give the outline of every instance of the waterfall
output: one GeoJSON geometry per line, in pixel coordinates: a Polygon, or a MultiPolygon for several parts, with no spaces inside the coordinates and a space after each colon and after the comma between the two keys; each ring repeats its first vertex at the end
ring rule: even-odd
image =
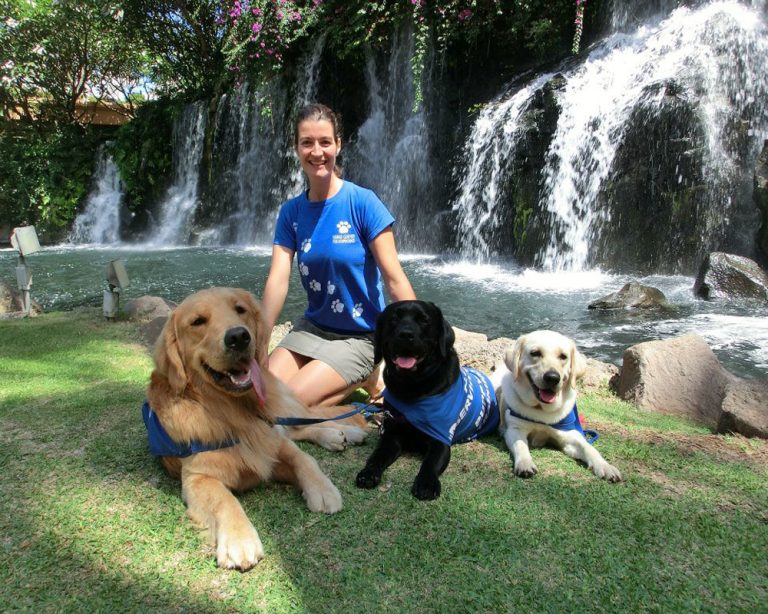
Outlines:
{"type": "Polygon", "coordinates": [[[491,243],[504,221],[499,211],[507,197],[504,184],[520,141],[520,128],[526,111],[530,108],[533,98],[551,78],[551,73],[537,78],[527,85],[515,88],[485,106],[480,112],[474,123],[463,153],[461,167],[455,174],[459,176],[459,194],[452,206],[461,232],[459,248],[463,256],[484,259],[497,254],[491,243]]]}
{"type": "Polygon", "coordinates": [[[87,198],[83,212],[76,217],[68,241],[77,244],[115,244],[119,242],[120,218],[120,207],[123,196],[122,187],[118,169],[107,149],[112,143],[106,143],[99,147],[94,176],[93,187],[87,198]]]}
{"type": "MultiPolygon", "coordinates": [[[[550,270],[582,270],[591,265],[591,247],[598,238],[601,230],[611,219],[611,211],[599,201],[600,191],[613,169],[613,162],[633,112],[641,105],[647,112],[660,107],[667,92],[665,88],[651,86],[674,82],[697,106],[698,119],[706,134],[703,173],[712,202],[702,220],[698,239],[713,250],[724,233],[734,211],[732,178],[739,163],[734,152],[728,149],[729,121],[753,113],[754,136],[764,135],[768,126],[765,103],[768,83],[765,71],[768,60],[768,42],[765,27],[755,12],[736,2],[714,2],[698,9],[680,8],[658,23],[641,27],[631,35],[619,34],[611,36],[590,53],[584,62],[570,73],[558,101],[561,113],[545,165],[545,206],[551,215],[555,231],[539,259],[543,267],[550,270]],[[760,104],[764,107],[750,112],[746,107],[760,104]]],[[[683,184],[687,178],[681,174],[678,181],[683,184]]]]}
{"type": "Polygon", "coordinates": [[[203,152],[207,116],[205,102],[199,101],[186,106],[181,115],[174,124],[173,137],[173,158],[174,180],[160,205],[157,228],[150,235],[149,243],[156,246],[167,246],[187,243],[190,233],[190,225],[198,203],[199,168],[203,152]]]}
{"type": "MultiPolygon", "coordinates": [[[[751,202],[751,165],[768,131],[768,38],[765,19],[758,9],[735,1],[716,1],[678,8],[665,15],[656,15],[631,32],[632,12],[620,13],[613,19],[616,32],[593,46],[583,59],[563,65],[557,85],[552,75],[541,76],[490,103],[478,116],[465,149],[463,176],[453,207],[461,229],[460,248],[466,254],[486,258],[500,242],[498,235],[511,220],[532,232],[538,230],[540,241],[531,261],[548,270],[583,270],[622,254],[621,232],[638,219],[621,189],[627,180],[627,164],[645,165],[644,174],[637,172],[636,185],[655,175],[671,176],[674,180],[660,183],[664,194],[648,189],[640,206],[663,208],[658,219],[668,220],[678,214],[677,225],[649,225],[649,232],[663,237],[667,258],[681,260],[677,246],[701,253],[727,245],[748,245],[747,234],[755,229],[754,206],[751,202]],[[530,134],[524,128],[532,102],[547,87],[554,93],[556,114],[553,133],[539,166],[538,191],[532,211],[523,209],[520,194],[511,188],[518,180],[509,164],[530,134]],[[655,143],[660,159],[634,160],[630,140],[655,143]]],[[[666,10],[673,3],[660,1],[655,4],[666,10]]],[[[512,238],[504,246],[509,255],[512,238]]]]}
{"type": "Polygon", "coordinates": [[[369,54],[366,71],[369,94],[369,111],[354,140],[342,151],[346,176],[360,185],[373,189],[388,207],[398,221],[397,226],[398,243],[412,250],[437,248],[440,234],[435,227],[435,212],[433,176],[430,158],[425,102],[414,112],[414,86],[411,62],[414,46],[412,30],[406,27],[394,35],[388,62],[381,79],[378,75],[375,60],[369,54]]]}
{"type": "Polygon", "coordinates": [[[300,64],[292,104],[289,109],[288,94],[277,80],[255,89],[246,83],[221,99],[216,112],[213,142],[213,183],[211,195],[219,212],[227,212],[213,220],[209,230],[202,234],[202,242],[209,244],[227,244],[250,245],[256,243],[271,242],[278,208],[283,201],[299,192],[304,186],[303,172],[294,152],[292,123],[300,107],[313,100],[316,95],[320,62],[325,42],[325,36],[320,36],[315,41],[300,64]]]}
{"type": "Polygon", "coordinates": [[[295,153],[295,146],[293,130],[293,123],[299,112],[303,107],[310,103],[316,102],[317,91],[318,87],[320,62],[325,45],[327,33],[323,32],[315,40],[309,51],[304,57],[299,67],[294,97],[293,110],[288,120],[289,124],[287,132],[288,140],[287,162],[290,168],[290,176],[288,194],[293,195],[298,194],[305,186],[305,179],[301,165],[295,153]]]}

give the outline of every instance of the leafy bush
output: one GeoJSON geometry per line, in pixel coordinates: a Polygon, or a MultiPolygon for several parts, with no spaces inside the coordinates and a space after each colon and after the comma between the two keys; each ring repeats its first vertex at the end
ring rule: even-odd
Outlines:
{"type": "Polygon", "coordinates": [[[104,138],[103,130],[84,130],[72,125],[40,132],[30,126],[9,121],[0,132],[0,218],[13,226],[34,224],[42,242],[55,242],[62,239],[75,217],[78,204],[83,201],[88,192],[94,165],[94,157],[98,141],[104,138]]]}
{"type": "Polygon", "coordinates": [[[134,120],[121,126],[117,132],[117,137],[111,148],[111,153],[119,170],[126,197],[125,202],[129,209],[136,211],[151,204],[159,193],[163,190],[172,170],[173,158],[173,122],[182,107],[182,102],[161,99],[156,101],[148,102],[141,106],[134,120]]]}

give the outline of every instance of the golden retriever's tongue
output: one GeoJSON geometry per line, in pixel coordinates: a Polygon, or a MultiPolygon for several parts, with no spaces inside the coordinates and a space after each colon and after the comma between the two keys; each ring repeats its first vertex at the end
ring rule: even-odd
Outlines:
{"type": "Polygon", "coordinates": [[[397,356],[393,361],[396,365],[402,369],[412,369],[416,364],[417,360],[413,357],[403,357],[397,356]]]}
{"type": "Polygon", "coordinates": [[[254,389],[261,403],[263,404],[265,400],[265,390],[264,383],[260,367],[255,359],[251,361],[250,368],[250,378],[254,389]]]}
{"type": "Polygon", "coordinates": [[[548,404],[554,402],[557,395],[553,392],[547,390],[539,389],[539,397],[541,401],[548,404]]]}

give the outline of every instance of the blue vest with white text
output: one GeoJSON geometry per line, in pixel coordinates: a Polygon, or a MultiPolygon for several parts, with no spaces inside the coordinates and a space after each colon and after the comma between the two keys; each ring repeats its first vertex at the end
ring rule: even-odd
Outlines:
{"type": "Polygon", "coordinates": [[[384,399],[414,426],[426,434],[448,445],[467,442],[491,433],[499,426],[500,415],[496,397],[489,378],[481,372],[470,367],[461,367],[458,380],[444,393],[423,398],[411,403],[401,401],[385,388],[384,399]]]}

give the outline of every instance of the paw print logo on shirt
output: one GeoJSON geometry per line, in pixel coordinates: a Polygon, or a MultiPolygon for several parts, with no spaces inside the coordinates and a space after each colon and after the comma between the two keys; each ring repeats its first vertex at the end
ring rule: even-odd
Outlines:
{"type": "Polygon", "coordinates": [[[347,234],[351,228],[351,224],[346,221],[340,221],[337,225],[337,229],[340,234],[347,234]]]}
{"type": "Polygon", "coordinates": [[[331,306],[331,310],[334,312],[339,314],[343,312],[344,308],[344,304],[338,299],[337,299],[332,302],[331,306]]]}
{"type": "Polygon", "coordinates": [[[327,293],[330,295],[334,294],[336,287],[333,283],[329,281],[327,285],[327,293]]]}
{"type": "Polygon", "coordinates": [[[304,240],[303,240],[301,245],[301,249],[304,253],[308,253],[311,249],[311,240],[312,239],[308,238],[304,240]]]}
{"type": "Polygon", "coordinates": [[[312,290],[316,292],[320,292],[322,287],[320,283],[316,280],[312,279],[309,285],[312,290]]]}
{"type": "Polygon", "coordinates": [[[354,305],[352,312],[353,318],[357,318],[361,316],[363,312],[362,304],[358,303],[354,305]]]}
{"type": "Polygon", "coordinates": [[[309,269],[307,265],[303,263],[301,263],[299,267],[300,271],[300,273],[304,276],[308,276],[309,274],[309,269]]]}

